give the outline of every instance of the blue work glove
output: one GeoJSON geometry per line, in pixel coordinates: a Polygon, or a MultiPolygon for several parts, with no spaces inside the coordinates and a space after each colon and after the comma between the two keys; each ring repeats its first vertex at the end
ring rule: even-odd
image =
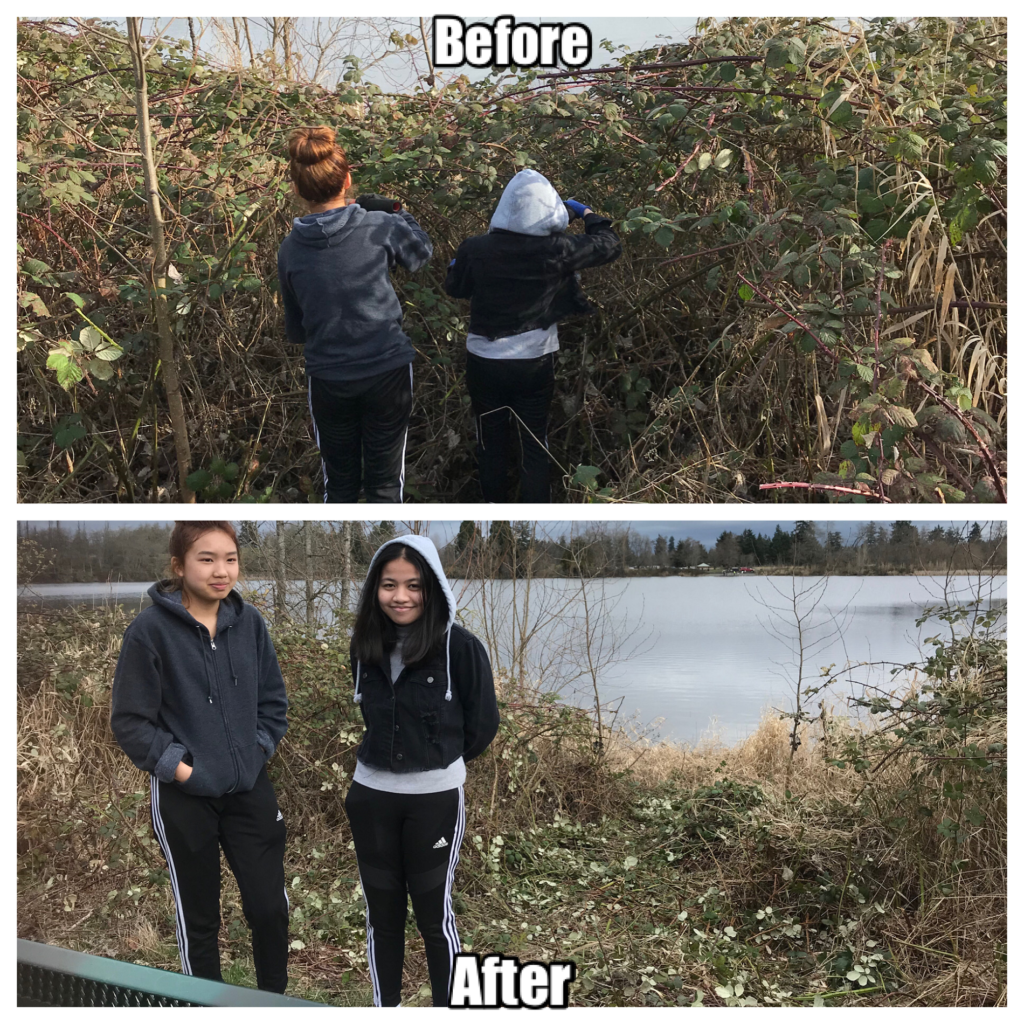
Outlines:
{"type": "Polygon", "coordinates": [[[448,266],[450,267],[454,265],[456,261],[456,258],[452,258],[448,266]]]}
{"type": "Polygon", "coordinates": [[[585,204],[572,199],[564,200],[564,205],[568,208],[571,214],[570,220],[584,215],[584,212],[587,208],[585,204]]]}

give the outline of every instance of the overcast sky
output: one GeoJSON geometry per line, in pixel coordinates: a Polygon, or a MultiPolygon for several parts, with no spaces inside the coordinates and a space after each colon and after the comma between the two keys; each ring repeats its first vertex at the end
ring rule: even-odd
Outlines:
{"type": "MultiPolygon", "coordinates": [[[[600,66],[609,62],[611,55],[599,45],[603,39],[634,50],[669,42],[683,43],[696,32],[696,17],[646,17],[594,18],[582,16],[540,17],[504,11],[513,14],[517,21],[538,24],[546,22],[583,23],[591,29],[594,47],[590,66],[600,66]]],[[[364,81],[373,82],[388,90],[411,89],[419,75],[428,73],[423,46],[418,43],[366,71],[364,81]],[[415,71],[409,64],[415,61],[415,71]]],[[[398,18],[382,19],[349,19],[353,22],[361,22],[354,34],[345,28],[338,45],[340,57],[352,51],[362,57],[374,52],[381,52],[378,32],[387,20],[386,38],[392,28],[419,37],[418,18],[398,18]]],[[[167,38],[188,40],[189,34],[186,18],[143,18],[143,31],[146,36],[159,31],[167,38]]],[[[227,52],[220,40],[212,18],[195,17],[200,48],[224,57],[227,52]]],[[[270,33],[263,23],[268,19],[251,17],[248,22],[255,51],[269,47],[270,33]]],[[[485,71],[468,68],[445,70],[444,81],[465,74],[472,79],[483,78],[485,71]]],[[[315,18],[298,18],[299,35],[310,36],[315,18]]],[[[470,15],[459,12],[466,22],[493,22],[497,15],[470,15]]],[[[324,83],[333,86],[336,76],[328,75],[324,83]]],[[[232,20],[228,17],[217,19],[230,28],[232,20]]],[[[111,19],[123,29],[125,18],[111,19]]],[[[424,18],[429,31],[431,15],[424,18]]],[[[248,53],[245,47],[244,57],[247,64],[248,53]]]]}

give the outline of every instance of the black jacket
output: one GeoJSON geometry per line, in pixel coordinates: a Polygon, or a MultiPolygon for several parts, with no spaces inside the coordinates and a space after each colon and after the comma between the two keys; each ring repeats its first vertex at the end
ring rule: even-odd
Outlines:
{"type": "Polygon", "coordinates": [[[494,339],[550,326],[570,316],[594,312],[593,307],[587,302],[576,276],[578,271],[614,261],[621,253],[621,244],[608,219],[592,213],[585,216],[586,233],[582,235],[561,232],[539,236],[495,229],[486,234],[467,239],[459,246],[454,264],[449,267],[444,288],[452,297],[471,299],[469,332],[494,339]]]}
{"type": "Polygon", "coordinates": [[[113,681],[111,725],[118,743],[136,766],[165,782],[173,782],[175,769],[182,759],[194,767],[189,779],[176,785],[190,795],[214,797],[249,791],[287,729],[285,686],[267,628],[257,609],[232,592],[220,604],[215,637],[184,608],[179,591],[164,592],[157,583],[148,591],[154,605],[142,611],[126,629],[113,681]]]}
{"type": "MultiPolygon", "coordinates": [[[[367,766],[400,773],[446,768],[461,756],[467,762],[484,751],[497,733],[499,718],[490,664],[482,643],[471,633],[459,625],[451,625],[449,638],[421,666],[405,666],[395,682],[391,682],[390,665],[358,664],[360,705],[366,731],[356,756],[367,766]],[[450,656],[451,700],[446,700],[448,681],[446,665],[450,656]]],[[[357,666],[353,654],[351,664],[357,666]]]]}

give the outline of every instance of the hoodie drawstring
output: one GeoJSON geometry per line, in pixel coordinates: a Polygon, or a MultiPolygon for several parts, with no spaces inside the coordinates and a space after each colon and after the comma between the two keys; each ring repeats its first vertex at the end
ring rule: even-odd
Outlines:
{"type": "Polygon", "coordinates": [[[357,658],[356,666],[355,687],[354,703],[358,704],[362,702],[362,696],[360,692],[360,663],[357,658]]]}
{"type": "Polygon", "coordinates": [[[445,701],[451,701],[452,697],[451,688],[450,653],[450,643],[451,629],[450,625],[446,635],[446,666],[447,688],[445,696],[445,701]]]}

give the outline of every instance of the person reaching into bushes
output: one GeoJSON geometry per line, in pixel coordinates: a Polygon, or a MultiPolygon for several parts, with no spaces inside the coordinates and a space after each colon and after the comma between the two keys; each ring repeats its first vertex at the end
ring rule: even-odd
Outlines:
{"type": "Polygon", "coordinates": [[[288,909],[283,860],[287,830],[265,767],[287,730],[287,695],[274,648],[262,615],[233,590],[239,574],[238,541],[233,525],[228,521],[176,522],[169,541],[170,577],[153,585],[148,592],[153,604],[139,613],[126,630],[113,680],[111,726],[118,744],[138,768],[150,774],[151,813],[155,835],[167,863],[175,906],[177,939],[183,974],[222,981],[218,943],[220,924],[221,848],[239,885],[243,911],[250,928],[258,988],[282,993],[287,985],[288,909]]]}
{"type": "Polygon", "coordinates": [[[547,426],[554,385],[554,353],[559,347],[557,324],[570,316],[593,312],[582,291],[577,272],[614,261],[621,254],[621,244],[609,221],[573,199],[563,203],[554,187],[537,171],[525,168],[514,176],[504,190],[486,234],[463,240],[446,274],[445,289],[453,297],[471,299],[466,376],[476,426],[478,470],[485,502],[507,501],[509,452],[514,419],[521,451],[519,498],[524,502],[550,502],[547,426]],[[583,217],[585,234],[567,234],[565,229],[575,217],[583,217]]]}
{"type": "Polygon", "coordinates": [[[358,604],[351,648],[355,693],[365,724],[352,784],[345,799],[366,906],[367,950],[375,1006],[400,1006],[408,897],[424,942],[434,1006],[447,1006],[451,976],[460,946],[451,895],[466,821],[463,785],[467,762],[484,752],[498,731],[499,716],[489,659],[481,641],[455,622],[457,604],[430,539],[406,535],[381,546],[373,556],[358,604]]]}
{"type": "Polygon", "coordinates": [[[412,343],[402,329],[402,311],[388,272],[398,265],[414,273],[426,264],[432,255],[432,243],[414,217],[394,202],[397,212],[384,212],[378,197],[362,196],[354,202],[346,198],[353,182],[348,162],[330,127],[296,129],[289,140],[290,172],[294,190],[309,204],[309,214],[295,219],[278,252],[278,272],[288,340],[304,346],[310,413],[322,463],[325,502],[356,502],[362,485],[367,502],[402,502],[404,494],[405,451],[412,400],[412,343]]]}

